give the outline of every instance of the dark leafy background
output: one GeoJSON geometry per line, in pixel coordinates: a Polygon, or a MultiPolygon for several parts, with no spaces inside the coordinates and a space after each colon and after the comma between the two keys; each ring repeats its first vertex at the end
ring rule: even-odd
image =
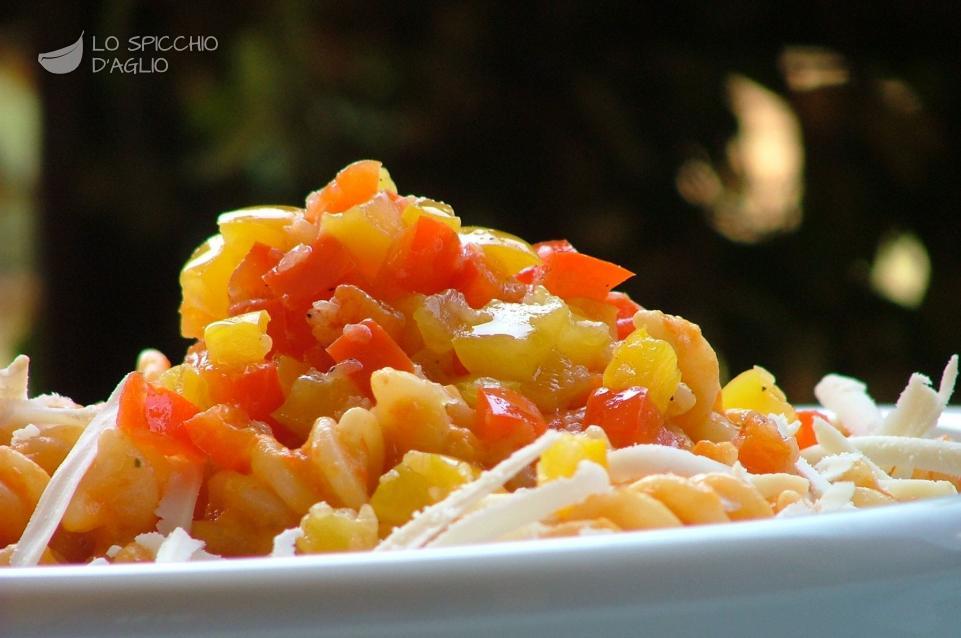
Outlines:
{"type": "Polygon", "coordinates": [[[32,57],[87,34],[209,34],[221,42],[214,53],[171,54],[163,75],[47,74],[37,68],[44,112],[40,268],[45,287],[37,321],[22,349],[34,355],[37,391],[53,389],[86,401],[103,398],[144,346],[157,346],[176,359],[188,344],[178,336],[178,270],[195,245],[213,232],[217,213],[253,203],[299,203],[349,161],[369,156],[385,161],[401,190],[448,200],[468,223],[495,225],[533,240],[566,237],[583,250],[626,265],[639,274],[624,287],[642,304],[685,316],[701,324],[731,372],[760,362],[775,372],[794,401],[811,401],[813,382],[835,369],[863,377],[880,400],[891,401],[913,369],[937,375],[950,353],[961,348],[957,329],[961,296],[961,187],[958,179],[961,52],[957,3],[722,2],[718,3],[315,3],[293,0],[220,4],[121,1],[56,3],[41,0],[2,11],[32,57]],[[720,161],[737,124],[726,99],[726,80],[738,73],[785,97],[801,120],[805,157],[803,219],[799,229],[753,244],[731,242],[708,224],[705,211],[682,200],[675,183],[679,167],[693,155],[720,161]],[[923,240],[933,265],[930,287],[920,307],[909,310],[883,299],[870,289],[866,276],[880,238],[907,229],[923,240]],[[786,46],[824,46],[844,57],[851,79],[841,86],[801,93],[790,90],[778,61],[786,46]],[[912,88],[923,108],[907,115],[886,108],[877,83],[894,77],[912,88]]]}

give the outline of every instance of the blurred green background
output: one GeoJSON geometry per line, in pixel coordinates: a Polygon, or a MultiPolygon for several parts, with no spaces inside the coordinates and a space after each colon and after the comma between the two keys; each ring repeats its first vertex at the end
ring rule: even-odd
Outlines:
{"type": "MultiPolygon", "coordinates": [[[[33,391],[58,391],[82,401],[102,400],[144,346],[156,346],[177,360],[188,344],[178,336],[178,270],[194,246],[214,231],[217,213],[256,203],[297,203],[351,160],[368,157],[384,160],[401,190],[446,200],[468,223],[498,226],[534,241],[567,236],[579,249],[625,265],[639,274],[624,287],[643,305],[685,316],[701,324],[731,373],[760,362],[776,374],[792,401],[807,402],[819,376],[837,370],[864,378],[878,400],[893,401],[912,370],[937,376],[949,355],[961,349],[957,326],[961,301],[961,182],[960,178],[961,36],[957,3],[804,3],[730,2],[688,4],[552,3],[315,3],[297,0],[219,4],[111,1],[58,3],[42,1],[0,7],[0,356],[26,351],[34,359],[33,391]],[[163,74],[92,73],[88,56],[76,72],[58,76],[42,70],[36,56],[75,41],[82,30],[86,39],[140,35],[211,35],[220,43],[216,51],[161,54],[169,64],[163,74]]],[[[156,57],[120,48],[120,57],[156,57]]]]}

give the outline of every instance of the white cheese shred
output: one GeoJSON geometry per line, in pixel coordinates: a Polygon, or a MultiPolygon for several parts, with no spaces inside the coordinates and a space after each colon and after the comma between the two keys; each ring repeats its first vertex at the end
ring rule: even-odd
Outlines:
{"type": "Polygon", "coordinates": [[[802,424],[797,419],[791,422],[788,422],[787,418],[781,414],[771,413],[767,415],[768,419],[775,424],[782,438],[789,439],[794,437],[802,424]]]}
{"type": "Polygon", "coordinates": [[[882,420],[881,412],[875,402],[867,393],[865,384],[856,379],[836,374],[828,374],[815,386],[814,393],[820,404],[835,413],[839,421],[847,430],[856,435],[863,435],[872,433],[880,424],[882,420]]]}
{"type": "Polygon", "coordinates": [[[11,438],[11,445],[15,445],[22,444],[31,439],[41,434],[40,430],[35,424],[27,424],[27,425],[14,431],[11,438]]]}
{"type": "Polygon", "coordinates": [[[951,482],[943,480],[901,479],[890,479],[878,482],[880,487],[898,501],[907,501],[956,495],[958,490],[951,482]]]}
{"type": "Polygon", "coordinates": [[[800,476],[808,480],[811,494],[816,497],[822,496],[832,485],[804,458],[800,457],[796,462],[795,466],[800,476]]]}
{"type": "Polygon", "coordinates": [[[2,420],[4,410],[2,409],[6,402],[27,401],[29,358],[25,355],[18,355],[8,366],[0,370],[0,420],[2,420]]]}
{"type": "Polygon", "coordinates": [[[959,358],[957,353],[950,358],[943,372],[938,393],[943,406],[947,406],[954,391],[958,375],[959,358]]]}
{"type": "Polygon", "coordinates": [[[847,481],[843,481],[832,484],[822,495],[818,500],[815,506],[818,511],[824,513],[842,511],[854,508],[852,503],[852,499],[855,493],[855,483],[847,481]]]}
{"type": "Polygon", "coordinates": [[[516,451],[510,456],[490,470],[485,472],[476,480],[460,487],[443,500],[419,512],[406,524],[397,528],[372,551],[382,551],[419,548],[428,542],[450,524],[463,515],[486,496],[498,489],[536,459],[561,436],[555,430],[549,430],[532,443],[516,451]]]}
{"type": "Polygon", "coordinates": [[[205,542],[192,538],[184,529],[177,527],[169,534],[166,537],[156,550],[155,562],[159,563],[182,562],[186,562],[192,560],[195,554],[203,549],[205,542]]]}
{"type": "Polygon", "coordinates": [[[684,477],[690,477],[697,474],[717,472],[732,475],[733,469],[729,466],[709,458],[693,454],[689,451],[656,444],[640,444],[611,451],[608,456],[608,469],[612,483],[630,482],[654,474],[670,473],[684,477]]]}
{"type": "Polygon", "coordinates": [[[899,397],[894,410],[889,414],[875,434],[881,435],[909,437],[918,437],[926,435],[936,424],[943,408],[940,396],[931,388],[931,380],[925,375],[918,373],[913,373],[906,387],[899,397]]]}
{"type": "Polygon", "coordinates": [[[816,438],[820,446],[831,454],[858,453],[872,471],[876,479],[881,480],[890,479],[889,475],[869,458],[860,453],[854,445],[839,431],[821,418],[816,416],[813,421],[813,427],[816,438]]]}
{"type": "Polygon", "coordinates": [[[99,437],[105,431],[116,427],[121,392],[129,376],[128,374],[116,387],[103,407],[90,422],[64,460],[51,477],[25,529],[12,554],[10,564],[14,567],[33,566],[37,564],[63,517],[79,484],[97,455],[99,437]]]}
{"type": "Polygon", "coordinates": [[[194,511],[203,479],[202,467],[198,464],[187,461],[179,461],[169,476],[164,493],[154,513],[158,516],[157,529],[161,534],[169,535],[178,527],[188,532],[191,530],[194,511]]]}
{"type": "Polygon", "coordinates": [[[294,528],[286,529],[274,536],[272,549],[270,557],[291,557],[296,555],[296,541],[303,536],[303,531],[299,526],[294,528]]]}
{"type": "Polygon", "coordinates": [[[528,524],[539,522],[559,509],[579,503],[589,496],[610,490],[609,474],[600,466],[590,461],[582,461],[573,476],[552,481],[536,488],[520,489],[489,506],[473,512],[454,523],[426,546],[431,547],[443,547],[475,543],[491,542],[528,524]]]}
{"type": "MultiPolygon", "coordinates": [[[[910,466],[917,470],[939,472],[956,476],[961,463],[961,442],[913,437],[891,436],[850,437],[849,441],[854,448],[882,468],[910,466]]],[[[815,462],[829,454],[822,445],[806,448],[802,453],[804,459],[815,462]]]]}

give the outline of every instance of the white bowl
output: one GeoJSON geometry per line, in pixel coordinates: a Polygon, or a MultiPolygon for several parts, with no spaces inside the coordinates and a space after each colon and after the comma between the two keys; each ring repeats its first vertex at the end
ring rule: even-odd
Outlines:
{"type": "MultiPolygon", "coordinates": [[[[961,627],[961,498],[955,497],[848,513],[662,531],[405,552],[222,561],[182,564],[0,569],[0,636],[413,636],[636,636],[856,636],[958,635],[961,627]]],[[[961,431],[961,410],[953,409],[941,420],[946,429],[961,431]]]]}

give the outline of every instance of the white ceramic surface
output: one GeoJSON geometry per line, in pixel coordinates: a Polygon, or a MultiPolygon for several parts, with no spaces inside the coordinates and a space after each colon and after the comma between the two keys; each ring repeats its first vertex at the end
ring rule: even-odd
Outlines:
{"type": "MultiPolygon", "coordinates": [[[[949,498],[850,513],[654,532],[396,553],[244,560],[170,565],[130,565],[0,570],[0,636],[393,636],[662,636],[961,636],[961,498],[949,498]]],[[[961,410],[954,407],[941,424],[961,433],[961,410]]]]}

